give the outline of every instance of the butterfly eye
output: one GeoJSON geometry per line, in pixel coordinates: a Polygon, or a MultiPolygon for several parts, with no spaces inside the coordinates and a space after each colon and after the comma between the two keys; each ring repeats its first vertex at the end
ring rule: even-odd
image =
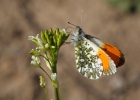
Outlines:
{"type": "Polygon", "coordinates": [[[79,34],[80,35],[81,35],[83,31],[82,30],[79,26],[76,26],[76,30],[79,34]]]}

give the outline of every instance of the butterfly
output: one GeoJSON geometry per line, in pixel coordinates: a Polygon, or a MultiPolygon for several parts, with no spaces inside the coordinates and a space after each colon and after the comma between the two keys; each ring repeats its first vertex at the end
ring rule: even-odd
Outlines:
{"type": "MultiPolygon", "coordinates": [[[[72,25],[76,26],[76,30],[72,35],[71,42],[74,46],[75,50],[75,53],[76,65],[79,73],[90,79],[97,79],[99,78],[103,75],[111,75],[115,73],[116,73],[118,67],[124,64],[125,60],[123,53],[116,47],[97,38],[86,34],[84,32],[80,26],[77,26],[73,24],[72,25]]],[[[67,23],[71,24],[70,22],[67,23]]]]}

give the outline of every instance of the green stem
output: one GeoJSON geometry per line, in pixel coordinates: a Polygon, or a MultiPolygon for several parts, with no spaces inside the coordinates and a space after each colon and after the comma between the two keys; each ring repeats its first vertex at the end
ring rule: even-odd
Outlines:
{"type": "Polygon", "coordinates": [[[46,100],[50,100],[49,99],[46,88],[47,87],[43,88],[46,96],[46,100]]]}
{"type": "MultiPolygon", "coordinates": [[[[55,99],[56,100],[60,100],[59,87],[59,83],[57,77],[56,75],[56,80],[55,78],[55,80],[52,80],[52,84],[54,89],[55,99]]],[[[57,67],[56,68],[57,63],[57,59],[53,61],[52,66],[53,64],[52,69],[52,73],[56,73],[56,74],[57,75],[57,67]]],[[[57,58],[57,56],[54,57],[57,58]]]]}
{"type": "Polygon", "coordinates": [[[58,85],[57,89],[55,86],[53,86],[55,94],[55,100],[60,100],[59,87],[58,85]]]}
{"type": "Polygon", "coordinates": [[[46,74],[49,78],[51,80],[52,80],[48,73],[40,66],[40,67],[46,74]]]}

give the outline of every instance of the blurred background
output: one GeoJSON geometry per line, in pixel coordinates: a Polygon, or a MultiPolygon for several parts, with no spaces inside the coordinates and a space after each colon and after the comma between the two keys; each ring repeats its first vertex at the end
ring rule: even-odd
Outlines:
{"type": "MultiPolygon", "coordinates": [[[[86,78],[79,74],[76,68],[75,61],[74,53],[74,49],[73,45],[66,45],[62,46],[59,53],[58,62],[58,76],[60,87],[60,91],[62,100],[138,100],[140,97],[140,0],[37,0],[0,0],[0,100],[45,100],[44,90],[39,86],[39,75],[44,76],[46,81],[46,85],[49,95],[49,97],[53,98],[53,90],[48,78],[41,70],[30,66],[31,57],[29,51],[36,46],[30,41],[28,41],[28,36],[31,35],[36,36],[39,32],[51,28],[65,28],[68,26],[67,21],[69,21],[74,24],[80,25],[81,21],[81,10],[84,10],[82,22],[82,28],[86,33],[99,38],[112,44],[116,46],[124,53],[126,61],[124,65],[118,68],[117,73],[113,75],[109,76],[103,76],[97,80],[90,80],[86,78]]],[[[45,66],[43,67],[49,72],[51,71],[45,66]]]]}

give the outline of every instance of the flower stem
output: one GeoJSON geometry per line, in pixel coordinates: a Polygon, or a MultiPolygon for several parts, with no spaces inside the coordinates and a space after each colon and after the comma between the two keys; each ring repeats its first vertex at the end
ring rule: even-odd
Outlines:
{"type": "Polygon", "coordinates": [[[40,66],[40,67],[46,74],[49,78],[51,81],[51,78],[47,72],[40,66]]]}
{"type": "Polygon", "coordinates": [[[46,88],[47,87],[43,88],[46,96],[46,100],[50,100],[49,99],[46,88]]]}
{"type": "Polygon", "coordinates": [[[55,96],[55,100],[60,100],[59,87],[59,85],[57,88],[53,86],[54,88],[55,96]]]}
{"type": "Polygon", "coordinates": [[[53,77],[51,76],[52,79],[52,84],[54,89],[55,100],[60,100],[60,94],[59,94],[59,83],[57,78],[57,67],[56,66],[57,66],[57,55],[58,55],[58,53],[56,54],[55,57],[54,57],[55,59],[53,60],[52,67],[53,70],[52,70],[52,73],[55,73],[56,76],[54,76],[53,77]],[[55,78],[54,78],[55,77],[55,78]]]}

